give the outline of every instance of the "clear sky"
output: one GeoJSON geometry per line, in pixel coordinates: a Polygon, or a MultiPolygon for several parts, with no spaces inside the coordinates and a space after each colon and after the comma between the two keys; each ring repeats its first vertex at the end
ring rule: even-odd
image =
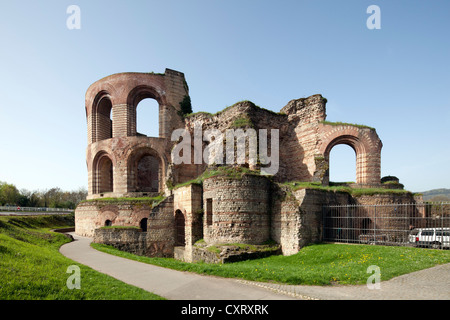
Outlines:
{"type": "MultiPolygon", "coordinates": [[[[216,112],[240,100],[249,100],[260,106],[277,112],[291,100],[319,93],[327,98],[327,120],[363,124],[376,128],[383,143],[381,164],[382,176],[395,175],[410,191],[423,191],[436,188],[450,188],[450,40],[450,0],[401,1],[363,0],[327,1],[201,0],[117,1],[83,0],[25,1],[2,0],[0,4],[0,82],[0,180],[31,190],[59,187],[66,191],[87,187],[85,93],[90,84],[110,74],[121,72],[164,72],[165,67],[183,72],[188,83],[194,111],[216,112]],[[365,12],[370,5],[378,5],[381,11],[381,29],[367,29],[366,22],[371,15],[365,12]],[[68,30],[66,22],[70,15],[66,11],[71,4],[80,7],[81,29],[68,30]]],[[[331,179],[335,181],[355,181],[354,152],[347,146],[336,146],[331,155],[331,179]]],[[[156,108],[150,104],[142,111],[142,115],[156,108]]],[[[155,116],[142,116],[138,113],[139,118],[154,120],[155,116]]]]}

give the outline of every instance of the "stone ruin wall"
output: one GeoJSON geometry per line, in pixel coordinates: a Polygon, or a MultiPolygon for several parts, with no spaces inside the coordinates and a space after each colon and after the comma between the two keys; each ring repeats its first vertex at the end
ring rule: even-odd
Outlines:
{"type": "MultiPolygon", "coordinates": [[[[241,129],[246,130],[250,128],[255,129],[258,133],[258,129],[267,129],[269,135],[268,152],[270,156],[270,129],[279,129],[279,156],[280,162],[279,169],[275,177],[276,181],[312,181],[316,169],[315,156],[318,152],[317,145],[320,138],[319,134],[318,123],[325,119],[325,101],[321,95],[315,95],[308,98],[293,100],[278,113],[260,108],[248,101],[240,102],[214,115],[200,112],[185,119],[185,126],[194,137],[194,127],[195,123],[201,123],[203,130],[217,129],[224,133],[228,129],[241,129]],[[249,126],[236,127],[234,122],[240,119],[248,119],[249,126]]],[[[193,179],[199,172],[192,172],[191,176],[185,174],[185,181],[193,179]]],[[[207,165],[202,165],[200,171],[205,169],[207,165]]]]}
{"type": "Polygon", "coordinates": [[[346,194],[310,189],[291,191],[286,187],[266,182],[264,177],[250,176],[243,180],[207,179],[202,186],[193,184],[175,189],[168,188],[193,179],[205,172],[206,164],[192,164],[172,165],[170,153],[174,144],[170,139],[172,131],[183,127],[189,130],[194,138],[194,123],[201,123],[203,130],[217,129],[222,132],[232,129],[278,129],[280,138],[279,171],[272,179],[277,182],[293,181],[316,182],[326,186],[329,182],[329,153],[336,144],[347,144],[355,150],[357,161],[357,187],[380,187],[380,156],[382,144],[375,130],[368,127],[326,122],[326,100],[320,94],[291,101],[277,113],[260,108],[248,101],[240,102],[214,115],[200,112],[183,118],[178,114],[179,103],[189,92],[182,73],[167,68],[164,74],[150,74],[128,73],[109,76],[94,83],[88,90],[86,96],[86,112],[88,127],[87,161],[89,185],[89,199],[104,197],[135,197],[157,195],[150,192],[143,193],[136,185],[137,173],[136,162],[143,153],[150,153],[159,158],[159,193],[164,192],[168,198],[155,208],[123,202],[119,204],[107,204],[98,201],[82,203],[76,210],[76,234],[95,237],[99,241],[120,245],[130,240],[130,250],[139,251],[146,255],[161,256],[173,256],[176,240],[175,212],[181,212],[185,220],[185,250],[181,253],[188,260],[193,257],[192,245],[201,238],[210,243],[233,242],[260,243],[272,239],[281,244],[283,254],[293,254],[309,243],[320,242],[322,223],[321,217],[323,204],[344,204],[356,202],[369,204],[375,201],[392,202],[397,200],[380,196],[353,198],[346,194]],[[150,97],[159,102],[159,137],[147,137],[136,133],[136,107],[140,100],[150,97]],[[121,236],[119,231],[95,230],[103,226],[106,220],[112,221],[114,225],[137,226],[144,217],[149,219],[148,232],[127,231],[121,236]],[[107,166],[102,166],[103,159],[111,164],[113,185],[108,192],[100,192],[108,187],[102,175],[108,176],[107,166]],[[218,216],[210,223],[206,216],[207,199],[214,199],[213,212],[218,216]],[[245,119],[244,125],[235,126],[238,119],[245,119]],[[144,245],[137,245],[136,239],[145,239],[144,245]]]}
{"type": "MultiPolygon", "coordinates": [[[[274,178],[277,182],[291,181],[318,182],[324,185],[329,185],[329,157],[331,149],[337,144],[346,144],[355,150],[357,161],[357,171],[356,183],[358,187],[381,187],[381,152],[382,144],[375,129],[367,127],[348,124],[326,123],[326,100],[320,95],[314,95],[307,98],[292,100],[277,113],[260,108],[248,101],[240,102],[214,115],[201,112],[185,118],[185,127],[194,137],[194,125],[200,123],[204,131],[216,129],[224,133],[228,129],[255,129],[258,133],[258,129],[267,129],[268,133],[273,129],[279,129],[279,169],[274,178]],[[248,124],[241,127],[235,127],[236,120],[246,119],[248,124]]],[[[188,181],[196,177],[207,168],[206,164],[194,166],[178,165],[174,171],[178,172],[176,183],[188,181]]],[[[270,154],[270,141],[268,145],[270,154]]],[[[203,143],[204,148],[207,143],[203,143]]]]}
{"type": "Polygon", "coordinates": [[[105,203],[105,201],[93,201],[85,202],[78,206],[75,216],[75,232],[79,235],[93,238],[95,243],[102,243],[114,246],[119,249],[142,255],[162,257],[173,257],[174,246],[175,242],[173,208],[173,196],[167,198],[156,206],[149,204],[132,201],[122,201],[116,204],[105,203]],[[130,229],[114,228],[100,229],[105,226],[105,220],[110,220],[115,226],[131,227],[130,229]],[[148,219],[146,232],[135,228],[140,226],[141,221],[146,218],[148,219]]]}
{"type": "Polygon", "coordinates": [[[158,192],[165,191],[170,193],[166,184],[167,178],[174,185],[194,179],[206,169],[206,163],[194,164],[194,154],[190,164],[175,165],[171,164],[171,151],[175,142],[169,140],[174,129],[187,128],[194,137],[194,124],[201,123],[204,131],[214,129],[224,132],[228,129],[266,129],[270,134],[270,129],[279,129],[279,169],[274,178],[278,182],[293,181],[320,182],[327,186],[329,179],[329,151],[337,144],[349,144],[357,153],[357,183],[361,186],[372,186],[380,184],[380,154],[382,145],[374,129],[348,125],[330,125],[324,122],[326,118],[326,100],[320,94],[291,101],[277,113],[260,108],[248,101],[240,102],[214,115],[200,112],[183,118],[178,114],[180,100],[189,93],[183,73],[167,69],[164,74],[125,73],[108,76],[91,85],[86,94],[86,114],[88,126],[88,142],[87,155],[89,199],[104,197],[139,196],[147,192],[140,190],[136,182],[138,175],[135,163],[143,152],[151,154],[159,161],[158,192]],[[136,107],[143,98],[152,98],[159,102],[159,137],[140,136],[136,130],[136,107]],[[248,123],[237,127],[235,121],[243,119],[248,123]],[[108,186],[108,181],[112,181],[113,185],[108,186]]]}
{"type": "Polygon", "coordinates": [[[235,243],[262,244],[270,239],[269,195],[270,185],[268,180],[265,176],[245,175],[241,178],[214,177],[204,180],[203,185],[204,231],[204,239],[208,244],[227,243],[235,243]]]}

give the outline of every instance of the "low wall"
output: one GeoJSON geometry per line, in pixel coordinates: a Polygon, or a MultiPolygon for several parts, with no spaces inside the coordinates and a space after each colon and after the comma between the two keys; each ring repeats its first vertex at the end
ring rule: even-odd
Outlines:
{"type": "Polygon", "coordinates": [[[138,229],[112,228],[108,228],[104,229],[95,229],[94,235],[93,242],[112,246],[120,250],[132,253],[138,255],[146,255],[146,240],[147,232],[143,232],[138,229]]]}
{"type": "Polygon", "coordinates": [[[281,253],[280,248],[276,248],[271,250],[251,251],[241,250],[240,248],[233,246],[223,246],[220,253],[211,252],[206,249],[193,246],[192,249],[192,262],[198,262],[202,261],[206,263],[210,263],[219,264],[235,262],[247,260],[264,258],[272,255],[276,255],[281,253]]]}
{"type": "Polygon", "coordinates": [[[173,196],[170,196],[152,208],[153,203],[144,201],[132,201],[128,200],[108,202],[106,201],[91,201],[83,203],[77,207],[75,215],[75,234],[94,238],[94,242],[110,245],[125,251],[140,255],[159,257],[173,257],[174,237],[173,196]],[[147,232],[142,232],[140,229],[142,219],[147,219],[147,232]],[[118,228],[104,228],[106,219],[111,221],[113,227],[120,227],[118,228]]]}

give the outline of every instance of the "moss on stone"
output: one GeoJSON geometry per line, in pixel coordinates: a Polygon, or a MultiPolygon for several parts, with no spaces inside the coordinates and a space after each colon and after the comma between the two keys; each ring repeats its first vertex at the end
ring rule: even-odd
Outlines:
{"type": "Polygon", "coordinates": [[[110,204],[126,203],[137,204],[145,205],[146,204],[150,205],[154,205],[158,204],[164,200],[166,198],[163,196],[158,196],[156,197],[129,197],[107,198],[99,198],[86,200],[80,203],[98,203],[103,205],[110,204]]]}
{"type": "Polygon", "coordinates": [[[319,122],[326,125],[337,126],[351,126],[363,129],[368,129],[375,130],[375,128],[371,127],[366,125],[356,124],[341,122],[336,122],[324,121],[319,122]]]}
{"type": "Polygon", "coordinates": [[[355,188],[350,186],[345,183],[330,183],[330,186],[324,186],[317,182],[304,182],[292,181],[290,182],[286,182],[281,185],[284,185],[290,187],[292,191],[296,191],[300,189],[313,189],[326,191],[331,192],[344,192],[356,197],[369,195],[386,194],[412,194],[410,191],[398,189],[375,188],[355,188]]]}

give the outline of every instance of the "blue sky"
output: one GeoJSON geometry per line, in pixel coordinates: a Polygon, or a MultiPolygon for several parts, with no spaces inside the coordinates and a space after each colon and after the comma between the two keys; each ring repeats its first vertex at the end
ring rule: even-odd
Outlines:
{"type": "MultiPolygon", "coordinates": [[[[0,81],[0,180],[31,190],[59,187],[67,191],[88,186],[85,156],[87,141],[84,95],[90,84],[105,76],[120,72],[164,72],[165,67],[183,72],[188,83],[194,111],[215,112],[244,99],[277,112],[291,100],[319,93],[327,98],[327,120],[369,125],[376,128],[383,143],[382,158],[382,175],[396,175],[409,191],[422,191],[437,188],[450,188],[450,132],[450,40],[450,1],[382,1],[378,0],[314,1],[213,0],[147,1],[56,1],[2,1],[0,5],[0,68],[2,77],[0,81]],[[68,5],[78,5],[81,11],[81,30],[69,30],[66,25],[68,5]],[[369,5],[378,5],[381,10],[381,30],[368,30],[366,22],[370,15],[366,11],[369,5]]],[[[348,146],[337,146],[331,152],[331,179],[337,181],[355,181],[354,153],[348,146]]],[[[149,119],[148,124],[155,126],[152,101],[144,102],[138,109],[138,119],[149,119]]]]}

